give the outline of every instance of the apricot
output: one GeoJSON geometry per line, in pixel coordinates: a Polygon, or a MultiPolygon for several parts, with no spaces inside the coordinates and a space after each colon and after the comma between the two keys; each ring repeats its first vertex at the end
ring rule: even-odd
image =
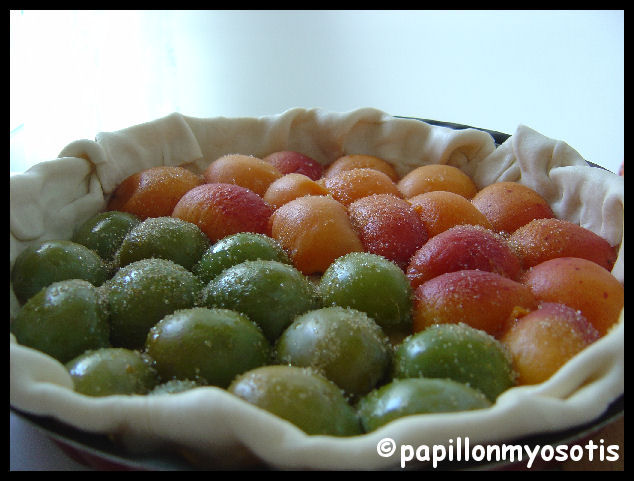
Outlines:
{"type": "Polygon", "coordinates": [[[340,157],[327,167],[324,173],[324,177],[333,177],[341,172],[358,168],[371,168],[382,172],[388,176],[393,182],[397,182],[399,180],[399,176],[392,164],[378,157],[360,154],[348,154],[340,157]]]}
{"type": "Polygon", "coordinates": [[[517,281],[520,275],[521,267],[519,259],[511,249],[504,238],[490,230],[480,226],[460,225],[451,228],[433,237],[415,252],[411,258],[406,273],[413,288],[435,277],[444,273],[470,269],[492,272],[517,281]]]}
{"type": "Polygon", "coordinates": [[[599,333],[585,317],[578,311],[563,304],[555,303],[542,303],[539,308],[518,319],[503,335],[500,340],[508,349],[513,359],[513,363],[518,375],[518,384],[535,384],[543,382],[549,378],[565,363],[600,337],[599,333]]]}
{"type": "Polygon", "coordinates": [[[479,225],[486,228],[492,229],[492,225],[484,215],[467,199],[463,196],[449,191],[433,191],[416,195],[408,200],[414,207],[426,228],[430,237],[437,235],[452,227],[465,224],[474,225],[479,225]]]}
{"type": "Polygon", "coordinates": [[[556,217],[545,199],[533,189],[516,182],[498,182],[485,187],[479,191],[471,200],[474,206],[485,215],[496,231],[501,232],[512,233],[517,229],[535,219],[556,217]]]}
{"type": "Polygon", "coordinates": [[[278,241],[290,256],[296,268],[306,275],[323,273],[335,259],[350,252],[363,251],[363,246],[352,226],[345,207],[339,202],[328,196],[305,196],[293,200],[285,204],[273,212],[270,221],[271,236],[278,241]]]}
{"type": "Polygon", "coordinates": [[[547,260],[559,257],[572,257],[583,258],[595,262],[608,270],[612,269],[617,256],[616,250],[604,239],[590,230],[568,221],[554,218],[547,219],[536,219],[519,228],[510,236],[509,241],[522,261],[523,267],[527,269],[547,260]]]}
{"type": "Polygon", "coordinates": [[[113,192],[107,204],[107,210],[126,212],[137,216],[142,220],[151,217],[157,217],[170,216],[176,204],[185,193],[204,182],[202,177],[182,167],[174,166],[159,166],[140,171],[125,178],[113,192]]]}
{"type": "Polygon", "coordinates": [[[374,169],[366,168],[357,168],[355,169],[343,171],[331,177],[324,177],[321,181],[324,186],[333,198],[346,206],[359,199],[374,194],[391,194],[401,198],[401,195],[395,183],[384,173],[374,169]]]}
{"type": "Polygon", "coordinates": [[[224,183],[240,185],[249,189],[262,197],[270,184],[275,180],[281,177],[282,173],[270,163],[254,156],[239,154],[227,154],[217,159],[208,165],[204,173],[204,178],[207,183],[224,183]]]}
{"type": "Polygon", "coordinates": [[[269,235],[269,219],[273,209],[258,195],[247,188],[235,184],[215,183],[201,185],[192,189],[183,196],[174,208],[172,216],[195,224],[207,235],[211,242],[215,242],[229,235],[241,232],[251,232],[269,235]]]}
{"type": "Polygon", "coordinates": [[[408,199],[420,194],[433,191],[448,191],[461,195],[470,200],[477,192],[477,187],[471,178],[461,170],[456,167],[444,164],[432,164],[418,167],[413,170],[401,178],[397,185],[399,190],[404,198],[408,199]]]}
{"type": "Polygon", "coordinates": [[[282,205],[296,198],[308,195],[327,195],[328,191],[321,185],[304,174],[296,173],[289,173],[272,182],[265,193],[263,198],[273,209],[277,209],[282,205]]]}
{"type": "Polygon", "coordinates": [[[531,268],[522,275],[521,282],[529,288],[532,293],[539,301],[561,303],[580,311],[598,331],[603,336],[618,321],[621,310],[624,305],[624,286],[608,271],[594,262],[582,258],[562,257],[545,261],[531,268]]]}
{"type": "Polygon", "coordinates": [[[324,168],[319,162],[312,158],[299,152],[293,151],[279,151],[270,154],[263,158],[263,160],[270,163],[280,171],[283,175],[293,173],[303,174],[313,180],[317,180],[321,178],[323,174],[324,168]]]}
{"type": "Polygon", "coordinates": [[[348,214],[355,230],[358,234],[366,252],[382,256],[393,262],[403,269],[407,267],[410,258],[428,239],[427,232],[415,210],[407,201],[390,194],[376,194],[356,200],[348,206],[348,214]]]}
{"type": "Polygon", "coordinates": [[[439,275],[420,285],[415,290],[413,329],[415,333],[435,324],[449,324],[463,323],[486,332],[495,337],[499,336],[505,329],[509,320],[516,317],[519,313],[528,312],[537,308],[537,302],[529,288],[518,282],[495,273],[476,270],[460,270],[439,275]]]}

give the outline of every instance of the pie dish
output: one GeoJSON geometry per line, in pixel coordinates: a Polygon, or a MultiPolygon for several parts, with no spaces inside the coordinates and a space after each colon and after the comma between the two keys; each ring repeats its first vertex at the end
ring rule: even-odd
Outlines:
{"type": "MultiPolygon", "coordinates": [[[[550,203],[556,216],[583,225],[620,248],[612,273],[622,284],[624,280],[624,178],[590,166],[573,148],[522,125],[507,139],[473,128],[460,128],[398,117],[370,108],[341,113],[295,108],[277,115],[255,118],[196,118],[175,114],[115,132],[99,133],[94,140],[78,140],[65,147],[56,159],[40,163],[10,179],[10,265],[22,249],[41,240],[70,238],[74,227],[105,207],[110,194],[127,175],[155,165],[182,165],[199,173],[220,155],[238,152],[261,156],[280,150],[298,150],[326,165],[345,153],[373,154],[393,164],[401,175],[420,165],[438,162],[456,166],[469,175],[480,189],[496,181],[517,181],[536,190],[550,203]]],[[[618,323],[608,334],[564,365],[552,378],[542,384],[512,388],[500,396],[492,408],[469,412],[412,416],[395,421],[369,434],[347,438],[307,435],[289,423],[240,400],[220,388],[205,387],[167,396],[117,396],[90,398],[73,392],[69,375],[60,363],[37,351],[21,346],[10,335],[10,401],[13,408],[30,416],[44,416],[83,432],[111,437],[128,452],[140,456],[166,449],[183,454],[196,464],[241,467],[257,464],[283,469],[387,469],[399,466],[398,455],[380,457],[376,446],[385,438],[393,439],[397,446],[446,445],[459,437],[468,438],[472,444],[500,443],[541,433],[552,433],[583,425],[602,416],[624,393],[624,313],[618,323]]],[[[11,317],[20,306],[11,291],[11,317]]]]}

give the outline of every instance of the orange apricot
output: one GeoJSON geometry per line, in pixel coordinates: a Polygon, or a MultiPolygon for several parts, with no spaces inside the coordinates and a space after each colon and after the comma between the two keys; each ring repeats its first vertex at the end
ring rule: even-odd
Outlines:
{"type": "Polygon", "coordinates": [[[321,185],[304,174],[296,173],[289,173],[272,182],[265,193],[263,198],[273,209],[277,209],[282,205],[296,198],[308,195],[327,195],[328,191],[321,185]]]}
{"type": "Polygon", "coordinates": [[[517,383],[523,385],[540,383],[548,379],[562,366],[575,355],[597,340],[600,336],[598,332],[593,326],[579,311],[560,303],[542,303],[537,310],[532,311],[516,320],[506,332],[501,336],[500,340],[507,348],[513,360],[514,367],[518,375],[517,383]]]}
{"type": "Polygon", "coordinates": [[[554,218],[536,219],[519,228],[509,237],[509,241],[522,261],[523,267],[527,269],[547,260],[559,257],[572,257],[583,258],[595,262],[608,270],[612,269],[617,256],[616,249],[604,239],[590,230],[568,221],[554,218]]]}
{"type": "Polygon", "coordinates": [[[263,158],[263,160],[270,163],[280,171],[283,175],[293,173],[303,174],[313,180],[317,180],[321,178],[324,170],[323,166],[318,162],[312,158],[299,152],[293,151],[278,151],[270,154],[263,158]]]}
{"type": "Polygon", "coordinates": [[[352,226],[345,207],[337,201],[329,196],[304,196],[293,200],[283,205],[273,212],[270,220],[271,230],[271,236],[278,241],[290,256],[296,268],[306,275],[323,273],[335,259],[350,252],[363,251],[363,246],[352,226]]]}
{"type": "Polygon", "coordinates": [[[512,233],[517,229],[535,219],[556,217],[545,199],[534,190],[522,184],[515,182],[497,182],[483,188],[472,198],[472,202],[477,209],[485,215],[496,231],[501,232],[512,233]]]}
{"type": "Polygon", "coordinates": [[[137,216],[142,220],[151,217],[157,217],[170,216],[176,204],[187,191],[203,183],[202,177],[182,167],[176,166],[158,166],[140,171],[125,178],[113,192],[107,204],[107,210],[128,212],[137,216]]]}
{"type": "Polygon", "coordinates": [[[477,270],[460,270],[439,275],[420,285],[414,291],[414,304],[413,327],[414,332],[421,331],[434,324],[449,324],[464,323],[474,328],[483,330],[495,337],[499,336],[505,329],[510,319],[515,318],[520,312],[528,312],[537,308],[537,301],[531,292],[525,285],[495,273],[477,270]]]}
{"type": "Polygon", "coordinates": [[[405,200],[390,194],[374,194],[357,200],[348,206],[348,215],[363,244],[365,251],[382,256],[395,263],[404,270],[410,258],[428,239],[427,233],[419,217],[411,205],[405,200]]]}
{"type": "Polygon", "coordinates": [[[469,200],[477,193],[477,187],[471,178],[457,167],[444,164],[431,164],[418,167],[411,171],[400,179],[397,185],[404,198],[408,199],[423,193],[433,191],[448,191],[461,195],[469,200]]]}
{"type": "Polygon", "coordinates": [[[179,218],[197,225],[209,238],[213,243],[229,235],[241,232],[251,232],[269,235],[269,221],[272,211],[270,207],[262,198],[252,191],[236,184],[208,183],[194,188],[187,192],[179,201],[172,212],[172,216],[179,218]]]}
{"type": "Polygon", "coordinates": [[[239,154],[227,154],[217,159],[208,165],[204,173],[204,178],[207,183],[226,183],[239,185],[248,188],[262,197],[270,184],[275,180],[281,177],[282,173],[270,163],[254,156],[239,154]]]}
{"type": "Polygon", "coordinates": [[[332,177],[343,171],[351,170],[357,168],[371,168],[382,172],[388,176],[393,182],[397,182],[400,179],[393,165],[381,158],[369,155],[357,154],[350,154],[339,157],[327,167],[324,173],[324,177],[332,177]]]}
{"type": "Polygon", "coordinates": [[[373,169],[365,168],[358,168],[344,171],[330,177],[326,177],[322,178],[322,184],[333,198],[346,206],[358,199],[374,194],[390,194],[400,197],[402,197],[395,184],[385,173],[373,169]]]}
{"type": "Polygon", "coordinates": [[[608,271],[594,262],[582,258],[562,257],[545,261],[531,268],[522,275],[521,282],[526,285],[537,299],[542,302],[555,302],[564,304],[579,311],[588,319],[602,336],[618,321],[624,302],[624,286],[608,271]]]}
{"type": "Polygon", "coordinates": [[[410,260],[406,273],[413,288],[439,275],[449,272],[470,269],[476,269],[496,273],[514,280],[518,280],[521,272],[521,265],[519,259],[511,249],[503,237],[490,230],[480,226],[460,225],[451,228],[439,234],[432,238],[414,253],[410,260]]]}
{"type": "Polygon", "coordinates": [[[432,237],[452,227],[465,224],[472,225],[478,225],[487,228],[492,229],[492,225],[484,215],[467,199],[463,196],[450,191],[431,191],[414,196],[407,200],[412,204],[419,215],[428,232],[430,237],[432,237]]]}

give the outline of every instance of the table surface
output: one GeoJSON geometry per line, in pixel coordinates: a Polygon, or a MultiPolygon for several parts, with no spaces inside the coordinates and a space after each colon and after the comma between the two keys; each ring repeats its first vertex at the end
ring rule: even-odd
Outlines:
{"type": "MultiPolygon", "coordinates": [[[[391,114],[449,121],[510,133],[522,123],[550,137],[565,141],[588,160],[616,173],[624,160],[624,11],[504,11],[462,12],[440,11],[349,11],[61,12],[11,11],[11,172],[22,172],[34,163],[54,158],[69,141],[94,137],[95,132],[116,130],[177,111],[198,117],[272,115],[294,107],[319,107],[340,113],[362,107],[375,107],[391,114]],[[117,35],[118,29],[126,29],[126,36],[117,35]]],[[[81,470],[89,468],[69,459],[57,445],[32,426],[10,413],[10,470],[81,470]]],[[[623,424],[617,422],[608,433],[623,447],[623,424]]]]}

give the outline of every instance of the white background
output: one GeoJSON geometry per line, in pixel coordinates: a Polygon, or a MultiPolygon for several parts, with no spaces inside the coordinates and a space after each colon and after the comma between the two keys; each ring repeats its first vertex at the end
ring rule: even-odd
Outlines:
{"type": "MultiPolygon", "coordinates": [[[[116,130],[178,111],[191,117],[274,115],[294,107],[319,107],[340,113],[362,107],[375,107],[391,114],[456,122],[511,133],[522,123],[550,137],[566,141],[586,159],[616,172],[624,159],[624,11],[519,11],[77,11],[11,11],[10,16],[10,171],[20,173],[36,162],[55,158],[65,145],[80,138],[93,138],[98,131],[116,130]]],[[[11,469],[70,469],[80,467],[66,458],[51,442],[11,415],[11,469]]]]}

